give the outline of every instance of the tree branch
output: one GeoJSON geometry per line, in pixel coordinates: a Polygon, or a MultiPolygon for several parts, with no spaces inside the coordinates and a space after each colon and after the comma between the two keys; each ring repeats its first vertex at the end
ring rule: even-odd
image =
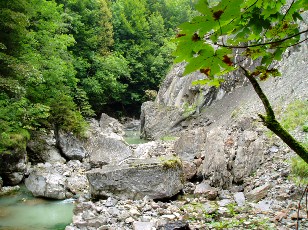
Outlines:
{"type": "Polygon", "coordinates": [[[274,111],[273,111],[269,101],[266,96],[263,92],[260,86],[257,81],[246,69],[241,66],[240,67],[244,72],[244,74],[248,79],[252,85],[257,94],[261,100],[263,104],[266,111],[266,115],[271,119],[275,119],[275,116],[274,111]]]}
{"type": "Polygon", "coordinates": [[[293,0],[290,6],[284,15],[281,21],[283,21],[286,16],[292,7],[295,1],[296,0],[293,0]]]}
{"type": "Polygon", "coordinates": [[[273,132],[281,139],[297,154],[307,163],[308,163],[308,149],[307,149],[299,142],[286,130],[282,127],[280,123],[276,120],[274,112],[269,101],[266,96],[263,92],[259,84],[252,74],[250,74],[244,67],[240,66],[240,67],[244,72],[245,77],[249,80],[258,96],[261,100],[266,111],[266,115],[258,114],[265,126],[273,132]]]}
{"type": "Polygon", "coordinates": [[[246,48],[262,46],[268,45],[272,44],[281,43],[292,38],[302,34],[308,32],[308,28],[307,30],[302,31],[289,37],[276,41],[268,42],[264,43],[260,43],[252,45],[240,46],[231,46],[217,43],[216,45],[223,47],[230,48],[246,48]]]}

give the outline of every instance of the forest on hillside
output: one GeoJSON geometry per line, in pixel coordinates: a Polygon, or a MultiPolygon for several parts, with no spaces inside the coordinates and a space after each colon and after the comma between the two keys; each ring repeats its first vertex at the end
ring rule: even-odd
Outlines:
{"type": "Polygon", "coordinates": [[[26,142],[30,137],[32,131],[37,130],[60,129],[82,135],[86,125],[86,118],[98,116],[103,112],[118,116],[137,116],[142,102],[148,99],[150,93],[158,89],[159,85],[173,61],[172,53],[175,49],[175,45],[171,40],[174,36],[179,24],[190,19],[195,14],[192,8],[193,0],[9,0],[0,0],[0,150],[1,154],[15,148],[25,148],[26,142]]]}

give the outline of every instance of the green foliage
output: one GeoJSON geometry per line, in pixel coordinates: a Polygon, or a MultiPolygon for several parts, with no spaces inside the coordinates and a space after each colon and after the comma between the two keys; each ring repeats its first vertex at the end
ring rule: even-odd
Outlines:
{"type": "Polygon", "coordinates": [[[172,61],[171,51],[175,49],[175,44],[170,42],[169,38],[173,35],[177,24],[189,19],[191,11],[190,0],[165,0],[161,1],[147,0],[121,0],[117,1],[99,0],[12,0],[8,1],[0,1],[0,130],[0,153],[7,153],[14,148],[25,148],[31,130],[60,129],[80,135],[84,132],[86,125],[84,117],[94,116],[94,112],[98,115],[107,109],[113,110],[126,110],[131,113],[138,114],[140,103],[146,99],[145,92],[151,92],[145,90],[157,90],[159,82],[165,75],[168,68],[172,61]]]}
{"type": "Polygon", "coordinates": [[[304,132],[308,132],[308,122],[306,122],[303,126],[302,128],[304,132]]]}
{"type": "Polygon", "coordinates": [[[121,107],[129,108],[136,111],[139,111],[141,103],[146,99],[145,94],[145,90],[158,90],[159,84],[166,74],[168,69],[172,63],[173,59],[171,54],[175,48],[174,43],[170,42],[170,38],[174,35],[176,28],[178,24],[190,19],[191,11],[190,0],[164,0],[160,1],[148,0],[119,0],[113,2],[112,6],[114,35],[115,42],[114,47],[115,51],[121,53],[128,63],[131,78],[120,79],[120,82],[127,85],[126,91],[123,94],[123,100],[118,101],[121,107]]]}
{"type": "Polygon", "coordinates": [[[185,103],[183,107],[184,111],[183,110],[182,116],[187,118],[193,114],[196,110],[197,109],[197,105],[190,105],[187,103],[185,103]]]}
{"type": "Polygon", "coordinates": [[[207,77],[206,81],[200,83],[214,82],[214,86],[218,84],[220,79],[219,76],[227,72],[233,71],[241,65],[241,60],[248,58],[255,60],[260,58],[261,64],[256,69],[252,70],[252,74],[259,77],[264,80],[271,76],[278,76],[279,74],[277,70],[271,67],[271,63],[275,60],[281,60],[281,56],[286,49],[290,46],[298,44],[301,40],[300,38],[299,21],[302,20],[299,13],[308,10],[307,1],[301,0],[293,1],[291,5],[287,5],[285,0],[268,1],[264,0],[223,0],[217,1],[199,0],[195,6],[200,14],[191,20],[180,25],[180,30],[176,38],[177,48],[175,52],[176,62],[184,61],[188,62],[184,75],[199,70],[207,77]],[[237,57],[242,57],[235,60],[233,49],[237,49],[237,57]]]}
{"type": "Polygon", "coordinates": [[[30,131],[34,130],[54,128],[55,125],[65,130],[80,133],[83,129],[84,120],[73,101],[73,91],[77,86],[77,81],[71,55],[68,51],[68,47],[74,45],[75,40],[71,35],[63,34],[66,30],[66,25],[63,18],[63,9],[53,1],[40,0],[14,1],[1,1],[0,40],[1,47],[0,52],[0,87],[1,91],[0,100],[0,153],[8,153],[15,148],[25,149],[27,140],[30,138],[30,131]],[[59,109],[60,106],[66,109],[59,109]]]}
{"type": "Polygon", "coordinates": [[[167,169],[174,168],[182,167],[182,162],[180,158],[176,157],[168,158],[160,157],[160,160],[163,166],[163,168],[167,169]]]}
{"type": "Polygon", "coordinates": [[[96,56],[93,60],[92,67],[96,69],[96,73],[91,77],[82,79],[81,84],[90,99],[89,101],[96,113],[101,113],[104,105],[114,102],[123,100],[122,95],[125,91],[127,87],[127,85],[120,82],[120,79],[130,79],[130,72],[127,61],[123,57],[122,55],[115,53],[106,56],[96,56]]]}
{"type": "MultiPolygon", "coordinates": [[[[290,179],[300,186],[304,186],[304,185],[308,184],[308,164],[303,160],[300,157],[296,156],[291,159],[291,172],[290,179]]],[[[306,145],[307,146],[308,148],[308,145],[306,145]]]]}
{"type": "Polygon", "coordinates": [[[149,100],[154,101],[156,99],[157,95],[157,91],[153,90],[145,90],[145,94],[146,100],[149,100]]]}
{"type": "Polygon", "coordinates": [[[306,100],[297,100],[289,104],[282,116],[281,123],[286,129],[291,131],[296,129],[298,127],[304,128],[308,121],[308,101],[306,100]]]}
{"type": "Polygon", "coordinates": [[[0,97],[0,134],[1,132],[0,141],[0,153],[9,153],[13,148],[21,149],[25,149],[27,140],[31,137],[29,131],[32,130],[37,129],[49,115],[49,107],[39,104],[32,105],[27,99],[23,98],[19,100],[5,98],[2,93],[0,97]]]}

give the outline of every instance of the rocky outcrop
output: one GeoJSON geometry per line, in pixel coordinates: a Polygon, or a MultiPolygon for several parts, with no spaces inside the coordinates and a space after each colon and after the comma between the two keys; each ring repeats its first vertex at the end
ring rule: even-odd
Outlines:
{"type": "Polygon", "coordinates": [[[61,131],[59,132],[58,141],[58,145],[63,155],[66,159],[71,160],[78,160],[82,161],[86,156],[86,151],[81,141],[75,137],[72,133],[65,133],[61,131]]]}
{"type": "MultiPolygon", "coordinates": [[[[174,66],[165,79],[160,88],[157,96],[155,102],[146,102],[142,105],[141,112],[141,137],[148,139],[156,139],[173,131],[178,131],[185,127],[185,120],[195,114],[199,114],[204,107],[210,105],[213,101],[222,99],[224,95],[230,92],[235,88],[244,84],[245,81],[242,75],[235,72],[224,76],[224,81],[219,88],[206,85],[196,85],[192,83],[205,78],[203,74],[197,71],[184,77],[183,74],[185,66],[184,62],[174,66]]],[[[245,65],[252,65],[252,63],[245,63],[245,65]]]]}
{"type": "MultiPolygon", "coordinates": [[[[234,183],[239,184],[243,183],[244,178],[248,176],[258,168],[263,161],[266,152],[263,147],[265,140],[263,134],[252,130],[242,130],[239,125],[235,125],[231,128],[218,127],[211,130],[208,133],[204,151],[204,159],[202,167],[202,172],[205,179],[209,179],[211,181],[211,185],[217,187],[230,187],[234,183]]],[[[244,118],[250,120],[249,124],[253,122],[253,119],[244,118]]]]}
{"type": "Polygon", "coordinates": [[[61,155],[60,151],[57,146],[57,141],[53,131],[49,132],[51,133],[46,134],[37,132],[33,132],[31,136],[31,140],[28,142],[27,147],[27,154],[30,162],[34,164],[41,163],[47,163],[45,162],[54,163],[58,162],[63,163],[67,162],[66,161],[61,155]]]}
{"type": "Polygon", "coordinates": [[[4,185],[10,185],[10,186],[19,184],[23,179],[26,171],[27,166],[27,162],[26,153],[24,150],[20,150],[16,149],[16,150],[9,154],[0,154],[0,176],[2,177],[4,185]]]}
{"type": "Polygon", "coordinates": [[[154,102],[149,101],[142,104],[140,117],[141,123],[141,138],[150,140],[154,140],[164,136],[172,131],[179,131],[178,127],[179,127],[182,121],[185,120],[185,113],[178,108],[174,106],[162,106],[154,102]]]}
{"type": "Polygon", "coordinates": [[[111,117],[104,113],[102,113],[100,119],[99,123],[100,129],[104,131],[106,133],[115,133],[121,136],[123,136],[125,133],[123,129],[124,129],[124,126],[117,120],[111,117]]]}
{"type": "Polygon", "coordinates": [[[77,194],[82,194],[87,192],[88,184],[85,174],[85,169],[79,161],[70,161],[66,164],[62,164],[58,163],[53,164],[47,163],[43,164],[39,164],[35,166],[30,170],[29,175],[25,180],[25,185],[31,192],[34,196],[39,197],[43,197],[53,199],[63,199],[70,198],[77,194]]]}
{"type": "MultiPolygon", "coordinates": [[[[119,133],[124,134],[124,130],[123,132],[118,128],[123,126],[114,125],[118,123],[116,123],[111,119],[112,128],[106,124],[107,125],[102,125],[102,118],[100,122],[92,120],[90,124],[90,127],[87,134],[87,138],[83,145],[88,154],[90,163],[92,168],[100,167],[108,164],[117,163],[131,156],[132,152],[128,144],[124,141],[123,137],[112,131],[116,131],[119,133]],[[100,124],[103,126],[101,128],[100,124]]],[[[107,122],[105,114],[103,121],[107,122]]]]}
{"type": "Polygon", "coordinates": [[[90,193],[93,198],[104,198],[110,196],[117,196],[123,199],[141,199],[146,196],[153,199],[160,199],[174,196],[176,194],[183,188],[183,174],[181,162],[176,158],[163,157],[165,158],[154,158],[139,160],[134,160],[119,165],[110,165],[104,166],[100,169],[94,169],[88,172],[87,175],[90,186],[90,193]]]}

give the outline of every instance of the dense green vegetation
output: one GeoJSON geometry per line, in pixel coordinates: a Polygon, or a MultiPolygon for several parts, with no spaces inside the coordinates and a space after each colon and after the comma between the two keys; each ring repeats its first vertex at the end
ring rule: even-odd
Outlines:
{"type": "Polygon", "coordinates": [[[8,1],[0,1],[0,153],[9,153],[13,149],[19,148],[24,149],[32,130],[62,129],[81,135],[86,127],[85,118],[90,116],[99,115],[102,111],[116,115],[138,115],[140,106],[145,99],[145,92],[151,90],[157,90],[160,82],[165,75],[172,61],[171,53],[176,47],[169,39],[175,34],[177,25],[188,20],[192,14],[191,0],[118,0],[114,1],[104,0],[12,0],[8,1]]]}
{"type": "Polygon", "coordinates": [[[302,28],[300,23],[304,20],[300,14],[308,10],[308,0],[292,0],[294,1],[280,0],[271,1],[265,0],[199,0],[195,6],[199,14],[190,21],[180,25],[180,30],[177,36],[177,48],[175,53],[177,62],[186,61],[187,63],[184,75],[198,70],[203,73],[206,78],[195,83],[198,84],[207,84],[218,86],[223,80],[222,75],[237,69],[242,72],[252,85],[262,102],[265,108],[266,114],[258,114],[264,125],[272,131],[278,136],[308,164],[308,149],[294,138],[277,120],[274,112],[269,101],[259,85],[258,80],[265,80],[271,76],[275,77],[280,76],[278,69],[276,69],[274,63],[282,59],[282,55],[287,48],[299,45],[307,40],[307,28],[302,28]],[[245,66],[245,60],[256,60],[256,67],[245,66]]]}

